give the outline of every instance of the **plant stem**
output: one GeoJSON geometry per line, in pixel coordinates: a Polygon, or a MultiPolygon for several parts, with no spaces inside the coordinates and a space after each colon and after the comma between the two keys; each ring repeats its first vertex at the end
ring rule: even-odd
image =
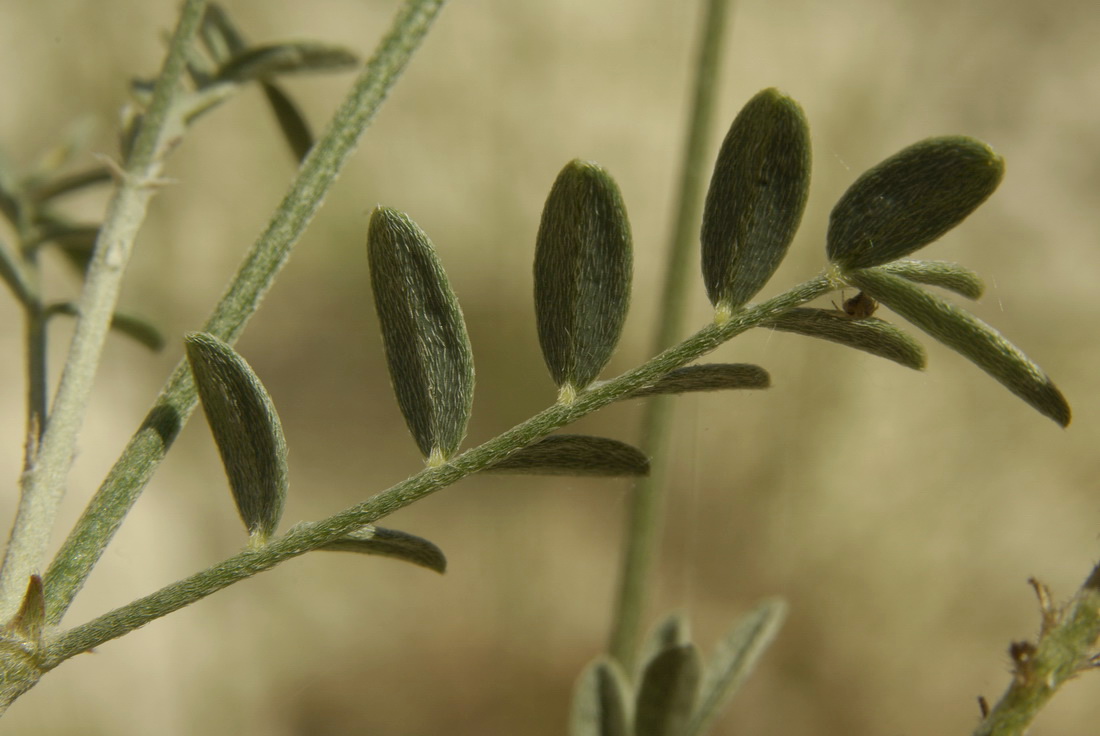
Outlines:
{"type": "Polygon", "coordinates": [[[832,281],[824,274],[770,300],[737,313],[721,325],[713,323],[639,367],[579,395],[575,403],[555,405],[484,444],[464,452],[443,465],[431,467],[357,505],[324,520],[298,525],[260,549],[247,549],[214,566],[52,638],[42,654],[42,669],[50,669],[64,660],[117,637],[239,581],[320,546],[405,507],[469,475],[485,469],[561,427],[624,397],[719,346],[730,338],[834,289],[832,281]]]}
{"type": "Polygon", "coordinates": [[[1090,659],[1100,636],[1100,565],[1097,565],[1075,596],[1060,612],[1046,611],[1046,603],[1042,601],[1044,624],[1037,643],[1033,647],[1029,644],[1016,644],[1012,647],[1015,669],[1013,680],[1003,696],[972,736],[1022,736],[1039,712],[1065,682],[1085,670],[1095,668],[1096,662],[1090,659]]]}
{"type": "Polygon", "coordinates": [[[205,5],[205,0],[188,0],[184,7],[163,68],[124,173],[112,199],[96,245],[79,304],[79,316],[53,406],[31,465],[21,477],[21,498],[0,576],[0,618],[5,620],[17,610],[31,575],[39,569],[63,493],[76,441],[89,402],[95,374],[120,289],[121,280],[166,153],[172,124],[171,112],[185,66],[186,49],[199,24],[205,5]]]}
{"type": "MultiPolygon", "coordinates": [[[[406,0],[396,16],[392,27],[366,65],[327,128],[310,151],[269,224],[253,246],[203,330],[231,343],[237,338],[314,215],[356,145],[441,10],[444,0],[406,0]]],[[[172,374],[146,418],[117,461],[54,560],[45,579],[48,622],[58,623],[194,408],[197,399],[189,367],[182,361],[172,374]]]]}
{"type": "MultiPolygon", "coordinates": [[[[713,125],[717,83],[730,0],[707,0],[700,37],[690,122],[685,142],[678,190],[679,196],[667,260],[664,285],[659,309],[660,319],[653,347],[654,353],[673,343],[683,328],[687,300],[683,295],[689,285],[688,273],[697,240],[697,225],[702,202],[708,143],[713,125]]],[[[642,617],[647,600],[656,548],[662,528],[663,493],[673,397],[659,395],[648,402],[643,419],[641,447],[651,458],[651,474],[635,482],[627,518],[616,606],[609,649],[627,673],[633,670],[642,617]]]]}

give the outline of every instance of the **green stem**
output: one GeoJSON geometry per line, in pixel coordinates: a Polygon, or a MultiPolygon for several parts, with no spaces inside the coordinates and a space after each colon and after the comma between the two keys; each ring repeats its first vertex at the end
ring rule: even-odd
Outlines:
{"type": "Polygon", "coordinates": [[[205,5],[204,0],[189,0],[184,7],[161,74],[124,173],[108,209],[81,297],[79,316],[52,409],[32,464],[21,478],[21,498],[0,576],[0,619],[7,619],[18,609],[30,576],[39,569],[63,494],[78,432],[84,419],[100,357],[119,292],[121,280],[163,162],[172,128],[171,114],[185,64],[186,48],[199,25],[205,5]]]}
{"type": "MultiPolygon", "coordinates": [[[[442,6],[444,0],[407,0],[399,11],[391,29],[361,73],[325,131],[302,164],[288,192],[266,228],[245,259],[232,283],[202,329],[232,343],[239,335],[315,213],[363,133],[423,39],[442,6]]],[[[179,363],[146,418],[117,461],[54,560],[45,579],[48,622],[57,624],[196,405],[196,392],[187,364],[179,363]]]]}
{"type": "Polygon", "coordinates": [[[50,669],[66,659],[122,635],[230,585],[318,547],[407,506],[467,476],[490,467],[508,455],[656,380],[673,370],[709,352],[736,335],[760,325],[797,306],[828,293],[834,285],[824,274],[766,302],[734,314],[727,323],[708,325],[687,340],[667,350],[641,366],[579,395],[573,404],[556,404],[486,443],[465,452],[441,466],[428,468],[366,501],[322,521],[297,525],[283,536],[258,549],[247,549],[208,569],[54,637],[44,649],[41,662],[43,670],[50,669]]]}
{"type": "Polygon", "coordinates": [[[973,736],[1022,736],[1036,716],[1065,682],[1096,665],[1091,659],[1100,635],[1100,566],[1098,564],[1072,600],[1059,613],[1046,610],[1047,601],[1043,601],[1044,626],[1036,645],[1019,644],[1013,645],[1014,675],[1012,682],[998,703],[975,731],[973,736]]]}
{"type": "MultiPolygon", "coordinates": [[[[718,76],[730,0],[707,0],[700,38],[690,122],[685,144],[678,190],[679,195],[659,311],[660,321],[655,337],[654,353],[674,342],[683,329],[686,306],[690,301],[684,297],[690,282],[688,275],[697,240],[697,225],[702,202],[708,143],[713,126],[718,76]]],[[[610,642],[610,652],[628,672],[632,671],[662,522],[664,475],[673,405],[672,398],[661,396],[649,400],[643,419],[641,448],[651,457],[651,474],[637,481],[633,490],[626,525],[616,606],[610,642]]]]}

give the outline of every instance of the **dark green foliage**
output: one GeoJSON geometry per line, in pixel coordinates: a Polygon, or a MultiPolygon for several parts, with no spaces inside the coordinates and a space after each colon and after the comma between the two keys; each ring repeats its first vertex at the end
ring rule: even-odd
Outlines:
{"type": "Polygon", "coordinates": [[[645,387],[630,394],[627,398],[635,398],[660,395],[733,389],[762,389],[770,387],[770,375],[762,368],[752,364],[699,364],[673,370],[651,386],[645,387]]]}
{"type": "Polygon", "coordinates": [[[913,282],[940,287],[974,300],[979,299],[984,291],[984,284],[977,274],[957,264],[943,261],[901,260],[879,266],[879,270],[904,278],[913,282]]]}
{"type": "Polygon", "coordinates": [[[279,86],[270,82],[262,82],[261,87],[275,115],[280,128],[297,161],[303,160],[313,145],[313,137],[308,124],[304,116],[295,104],[279,86]]]}
{"type": "Polygon", "coordinates": [[[218,69],[217,80],[239,82],[266,79],[277,75],[351,69],[360,63],[356,54],[342,47],[314,42],[289,42],[277,44],[255,46],[236,54],[218,69]]]}
{"type": "Polygon", "coordinates": [[[280,422],[270,397],[248,364],[227,344],[209,333],[191,333],[186,338],[186,350],[203,408],[220,454],[238,510],[250,534],[263,541],[275,533],[282,514],[288,486],[287,449],[280,422]]]}
{"type": "Polygon", "coordinates": [[[446,569],[446,559],[442,551],[438,546],[423,538],[403,532],[368,525],[318,548],[322,550],[345,552],[384,556],[405,561],[443,574],[446,569]]]}
{"type": "Polygon", "coordinates": [[[1003,160],[985,144],[967,137],[940,137],[927,139],[908,147],[864,173],[843,195],[832,211],[827,236],[827,253],[830,260],[846,270],[875,266],[901,258],[937,239],[964,219],[992,194],[1001,180],[1004,169],[1003,160]]]}
{"type": "Polygon", "coordinates": [[[608,438],[583,435],[550,435],[535,443],[514,453],[487,469],[488,472],[502,472],[532,474],[582,476],[644,476],[649,474],[649,460],[641,451],[625,443],[608,438]]]}
{"type": "Polygon", "coordinates": [[[600,659],[588,666],[578,680],[575,690],[569,730],[570,736],[631,736],[630,690],[627,679],[616,662],[608,659],[600,659]]]}
{"type": "Polygon", "coordinates": [[[925,353],[920,344],[901,330],[889,323],[875,318],[854,319],[840,311],[806,308],[794,308],[764,324],[769,328],[824,339],[858,349],[896,362],[907,367],[920,370],[925,367],[925,353]]]}
{"type": "Polygon", "coordinates": [[[906,279],[873,268],[848,272],[848,280],[933,337],[973,362],[1037,410],[1063,426],[1069,425],[1071,416],[1070,409],[1064,397],[1046,374],[1015,346],[994,329],[971,314],[928,292],[906,279]]]}
{"type": "Polygon", "coordinates": [[[732,310],[742,306],[767,283],[784,257],[801,220],[808,193],[811,160],[809,133],[801,108],[793,100],[774,89],[766,89],[754,96],[745,106],[733,122],[719,152],[705,203],[702,228],[702,269],[708,297],[714,306],[732,310]]]}
{"type": "MultiPolygon", "coordinates": [[[[136,316],[116,313],[113,317],[110,325],[111,329],[132,339],[147,348],[158,353],[165,345],[164,337],[158,328],[148,321],[136,316]]],[[[70,301],[47,306],[44,315],[48,318],[58,315],[76,316],[78,312],[76,305],[70,301]]]]}
{"type": "Polygon", "coordinates": [[[474,374],[472,351],[460,307],[428,237],[408,216],[388,208],[378,206],[371,216],[368,235],[368,249],[371,283],[390,374],[400,408],[421,452],[435,462],[443,461],[455,452],[465,435],[473,400],[474,374]]]}
{"type": "Polygon", "coordinates": [[[698,650],[693,644],[686,643],[665,648],[648,661],[639,684],[635,709],[635,736],[681,736],[692,717],[701,676],[702,667],[698,650]]]}
{"type": "Polygon", "coordinates": [[[539,339],[545,360],[555,384],[579,390],[589,385],[607,363],[620,337],[628,307],[632,274],[632,252],[630,227],[618,187],[610,176],[595,163],[575,160],[565,166],[556,179],[545,205],[537,238],[534,271],[535,304],[539,339]]]}

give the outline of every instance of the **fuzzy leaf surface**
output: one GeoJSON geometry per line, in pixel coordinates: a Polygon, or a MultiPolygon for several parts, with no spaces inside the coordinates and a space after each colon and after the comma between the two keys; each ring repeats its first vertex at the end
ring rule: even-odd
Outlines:
{"type": "Polygon", "coordinates": [[[667,648],[655,656],[646,666],[638,690],[635,708],[635,736],[680,736],[692,717],[701,676],[701,663],[698,651],[694,645],[689,643],[667,648]]]}
{"type": "Polygon", "coordinates": [[[399,531],[367,525],[317,549],[384,556],[405,561],[443,574],[446,569],[446,559],[441,549],[432,542],[414,535],[399,531]]]}
{"type": "Polygon", "coordinates": [[[582,673],[575,687],[570,719],[569,736],[632,736],[630,704],[630,688],[625,676],[616,662],[602,658],[590,664],[582,673]]]}
{"type": "Polygon", "coordinates": [[[579,390],[590,384],[608,362],[620,337],[629,304],[633,260],[630,226],[619,190],[613,179],[596,163],[573,160],[559,173],[545,204],[537,237],[534,270],[535,308],[540,345],[552,378],[559,387],[567,384],[579,390]]]}
{"type": "Polygon", "coordinates": [[[732,123],[718,155],[704,207],[702,229],[702,269],[708,297],[713,305],[734,309],[748,302],[769,280],[786,254],[801,220],[808,194],[811,158],[809,131],[802,111],[796,102],[774,89],[766,89],[754,96],[744,107],[732,123]]]}
{"type": "Polygon", "coordinates": [[[614,439],[584,435],[559,434],[550,435],[535,443],[512,454],[486,470],[488,472],[580,476],[633,477],[649,475],[649,459],[637,448],[614,439]]]}
{"type": "Polygon", "coordinates": [[[368,250],[372,288],[390,374],[400,408],[419,449],[428,459],[445,460],[456,451],[465,435],[473,401],[474,373],[472,350],[460,307],[429,238],[408,216],[389,208],[379,207],[372,213],[368,234],[368,250]]]}
{"type": "Polygon", "coordinates": [[[770,387],[770,375],[762,368],[753,364],[698,364],[673,370],[651,386],[641,388],[631,394],[626,398],[636,398],[659,395],[734,389],[762,389],[770,387]]]}
{"type": "Polygon", "coordinates": [[[891,360],[909,368],[923,370],[926,364],[926,357],[923,347],[908,334],[888,322],[875,318],[854,319],[839,311],[800,307],[791,310],[767,322],[765,326],[775,330],[794,333],[831,341],[891,360]]]}
{"type": "Polygon", "coordinates": [[[299,109],[284,91],[276,84],[269,82],[262,82],[261,87],[273,111],[281,131],[291,150],[296,159],[300,162],[305,158],[312,146],[314,139],[308,123],[299,109]]]}
{"type": "Polygon", "coordinates": [[[729,633],[719,642],[701,686],[699,704],[688,728],[683,732],[684,736],[703,736],[726,705],[750,674],[759,658],[772,642],[786,614],[786,603],[777,599],[770,599],[763,602],[743,617],[729,633]]]}
{"type": "Polygon", "coordinates": [[[262,541],[275,533],[283,511],[288,485],[287,448],[279,419],[269,395],[249,365],[227,344],[215,336],[199,332],[186,336],[186,351],[202,405],[221,457],[239,513],[250,535],[262,541]]]}
{"type": "Polygon", "coordinates": [[[1004,161],[985,144],[967,137],[940,137],[926,139],[906,148],[867,171],[854,182],[832,210],[827,233],[827,256],[844,270],[871,267],[899,259],[936,240],[962,221],[993,193],[1003,177],[1004,161]]]}
{"type": "Polygon", "coordinates": [[[691,630],[689,620],[681,613],[673,613],[668,615],[654,626],[643,642],[640,655],[638,659],[640,667],[637,679],[639,679],[645,668],[652,659],[667,649],[685,645],[691,643],[691,630]]]}
{"type": "Polygon", "coordinates": [[[342,47],[314,42],[290,42],[277,44],[254,46],[235,55],[219,69],[217,77],[219,81],[241,82],[264,79],[283,74],[335,71],[356,68],[360,60],[354,52],[342,47]]]}
{"type": "Polygon", "coordinates": [[[976,273],[958,264],[942,261],[900,260],[877,267],[883,272],[899,276],[913,282],[943,288],[973,300],[979,299],[984,292],[984,282],[976,273]]]}
{"type": "Polygon", "coordinates": [[[1038,411],[1063,426],[1067,426],[1072,418],[1068,402],[1044,371],[996,330],[976,317],[905,279],[876,269],[866,269],[852,272],[845,277],[898,314],[942,343],[964,356],[1038,411]]]}

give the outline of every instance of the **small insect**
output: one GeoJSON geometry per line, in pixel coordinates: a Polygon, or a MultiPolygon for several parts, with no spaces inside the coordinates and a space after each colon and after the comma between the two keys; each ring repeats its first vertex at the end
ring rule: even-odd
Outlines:
{"type": "Polygon", "coordinates": [[[873,315],[879,304],[872,298],[860,290],[854,297],[843,300],[842,306],[837,309],[849,318],[859,320],[867,318],[873,315]]]}

